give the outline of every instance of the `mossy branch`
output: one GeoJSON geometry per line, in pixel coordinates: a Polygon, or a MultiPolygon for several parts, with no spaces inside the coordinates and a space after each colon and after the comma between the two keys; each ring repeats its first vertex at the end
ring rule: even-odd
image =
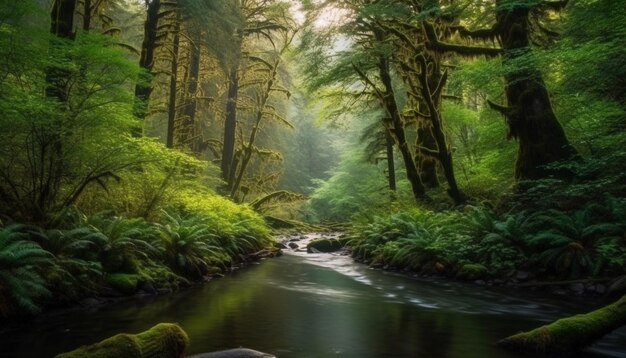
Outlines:
{"type": "Polygon", "coordinates": [[[519,333],[501,340],[498,344],[509,349],[525,351],[557,353],[569,353],[581,350],[612,331],[626,324],[626,295],[616,302],[592,312],[561,319],[528,332],[519,333]]]}
{"type": "Polygon", "coordinates": [[[490,108],[502,114],[503,116],[508,117],[511,113],[512,109],[508,107],[498,104],[490,100],[486,100],[490,108]]]}
{"type": "Polygon", "coordinates": [[[470,30],[463,26],[450,26],[449,29],[453,32],[455,32],[459,34],[461,38],[464,38],[474,40],[491,40],[495,38],[498,34],[498,32],[495,25],[488,29],[470,30]]]}
{"type": "Polygon", "coordinates": [[[427,21],[423,21],[424,32],[428,38],[427,47],[433,50],[443,53],[454,53],[462,56],[469,57],[483,56],[488,57],[497,57],[501,55],[502,49],[498,48],[467,46],[446,43],[439,40],[434,27],[427,21]]]}

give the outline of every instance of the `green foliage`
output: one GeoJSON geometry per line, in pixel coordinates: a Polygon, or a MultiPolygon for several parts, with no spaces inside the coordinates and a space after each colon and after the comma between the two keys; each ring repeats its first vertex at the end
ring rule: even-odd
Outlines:
{"type": "Polygon", "coordinates": [[[465,277],[464,268],[468,265],[482,265],[489,275],[505,276],[518,269],[530,270],[540,277],[567,278],[623,274],[626,270],[626,221],[624,201],[608,196],[605,205],[589,204],[583,209],[572,212],[553,210],[532,213],[521,211],[498,214],[483,207],[470,207],[462,211],[436,212],[421,210],[402,212],[389,216],[376,217],[371,223],[357,227],[349,244],[354,257],[371,264],[416,271],[437,272],[444,270],[450,274],[458,271],[460,276],[465,277]]]}
{"type": "Polygon", "coordinates": [[[178,216],[173,216],[166,213],[167,223],[160,226],[160,235],[162,248],[165,254],[165,259],[169,266],[173,268],[176,272],[189,276],[199,277],[207,273],[212,266],[222,266],[231,260],[221,247],[215,245],[217,237],[213,233],[210,227],[199,216],[193,216],[185,218],[178,216]]]}
{"type": "Polygon", "coordinates": [[[88,293],[96,292],[97,286],[103,274],[102,265],[98,258],[98,248],[106,242],[107,238],[100,232],[91,227],[80,226],[76,228],[64,230],[60,229],[50,229],[45,231],[36,229],[30,231],[31,239],[39,243],[42,248],[54,256],[54,264],[44,275],[47,286],[53,291],[56,298],[61,301],[70,301],[88,293]]]}
{"type": "Polygon", "coordinates": [[[52,265],[52,255],[44,250],[36,243],[29,240],[25,227],[15,224],[0,228],[0,316],[4,317],[17,313],[34,314],[41,311],[41,299],[51,295],[45,286],[45,282],[41,275],[42,271],[52,265]]]}
{"type": "Polygon", "coordinates": [[[20,220],[46,224],[53,214],[74,204],[88,186],[99,185],[104,188],[122,172],[136,166],[144,159],[137,156],[132,140],[127,135],[137,123],[130,113],[133,100],[130,81],[137,77],[138,68],[117,45],[112,37],[93,34],[80,34],[73,42],[48,35],[38,23],[47,23],[29,17],[28,11],[20,12],[21,6],[36,6],[33,1],[25,1],[23,5],[0,4],[0,13],[7,11],[15,17],[0,25],[0,43],[9,60],[0,65],[1,78],[0,85],[0,125],[2,129],[0,137],[0,193],[1,212],[20,220]],[[44,89],[55,85],[45,81],[51,70],[64,74],[64,101],[44,96],[44,89]],[[40,56],[50,51],[52,56],[40,56]],[[23,37],[32,34],[32,39],[23,37]]]}
{"type": "Polygon", "coordinates": [[[122,293],[130,295],[136,292],[140,276],[136,274],[118,273],[108,274],[105,277],[105,281],[112,287],[122,293]]]}
{"type": "Polygon", "coordinates": [[[529,241],[535,252],[541,252],[535,259],[549,268],[552,272],[569,277],[578,277],[586,275],[598,275],[604,268],[607,263],[606,259],[609,253],[615,254],[612,264],[618,264],[623,260],[618,253],[620,240],[625,231],[620,224],[609,222],[598,222],[593,213],[594,206],[589,206],[584,209],[569,213],[552,210],[534,215],[532,219],[538,233],[534,234],[529,241]],[[598,255],[597,249],[602,246],[603,255],[598,255]]]}
{"type": "Polygon", "coordinates": [[[147,259],[159,255],[159,251],[152,245],[158,234],[157,228],[152,224],[141,218],[136,218],[128,219],[106,213],[102,213],[91,217],[87,220],[87,224],[93,227],[101,234],[104,239],[97,243],[97,249],[104,271],[111,273],[119,272],[134,273],[138,272],[138,261],[147,259]]]}

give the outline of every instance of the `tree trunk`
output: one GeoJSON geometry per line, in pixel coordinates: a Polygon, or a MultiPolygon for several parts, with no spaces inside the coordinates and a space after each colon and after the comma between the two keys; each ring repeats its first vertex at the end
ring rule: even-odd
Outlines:
{"type": "Polygon", "coordinates": [[[166,148],[174,148],[174,136],[176,122],[177,104],[177,87],[178,57],[180,37],[180,29],[179,16],[177,11],[174,27],[174,34],[172,49],[171,71],[170,78],[169,100],[168,107],[168,116],[167,129],[166,148]]]}
{"type": "Polygon", "coordinates": [[[428,110],[428,114],[432,127],[432,131],[437,147],[437,156],[443,168],[444,174],[448,183],[448,194],[454,200],[456,204],[462,204],[465,200],[464,195],[460,192],[455,176],[454,171],[452,154],[448,145],[444,131],[440,111],[441,95],[447,79],[447,73],[440,73],[439,65],[431,61],[427,62],[425,55],[421,54],[417,56],[417,61],[420,65],[421,70],[419,75],[420,89],[425,104],[428,110]],[[432,72],[428,73],[429,67],[432,72]]]}
{"type": "Polygon", "coordinates": [[[501,340],[498,344],[511,350],[563,354],[569,354],[581,350],[612,331],[626,324],[626,295],[614,303],[586,314],[581,314],[561,319],[528,332],[519,333],[501,340]]]}
{"type": "MultiPolygon", "coordinates": [[[[160,7],[161,3],[160,0],[153,0],[148,3],[146,19],[144,26],[144,35],[139,65],[143,69],[151,74],[154,64],[154,54],[156,43],[159,15],[160,7]]],[[[150,80],[146,82],[139,80],[135,87],[135,95],[134,116],[144,121],[147,113],[149,98],[152,91],[152,85],[150,80]]],[[[133,134],[137,136],[141,135],[141,128],[133,134]]]]}
{"type": "MultiPolygon", "coordinates": [[[[73,40],[75,37],[75,32],[73,31],[76,0],[55,0],[51,13],[51,27],[50,32],[54,35],[61,38],[73,40]]],[[[49,97],[55,97],[61,102],[65,102],[69,99],[66,84],[69,74],[68,70],[52,66],[47,69],[46,78],[47,85],[45,94],[49,97]]]]}
{"type": "Polygon", "coordinates": [[[91,0],[82,0],[84,1],[83,16],[83,31],[88,32],[90,32],[89,31],[91,27],[92,13],[92,9],[91,0]]]}
{"type": "Polygon", "coordinates": [[[387,129],[385,132],[386,146],[387,169],[388,175],[387,174],[389,188],[392,192],[396,192],[396,187],[395,166],[393,148],[394,142],[393,138],[387,129]]]}
{"type": "Polygon", "coordinates": [[[243,144],[243,156],[241,160],[241,165],[231,188],[231,198],[235,201],[237,192],[241,185],[244,175],[253,153],[253,147],[256,141],[256,137],[260,129],[260,124],[263,118],[264,111],[266,107],[269,97],[275,82],[280,62],[280,58],[275,61],[275,62],[271,70],[270,76],[262,94],[262,96],[256,114],[255,124],[252,130],[247,144],[243,144]]]}
{"type": "Polygon", "coordinates": [[[237,105],[239,85],[238,80],[238,63],[232,65],[229,74],[229,83],[228,96],[226,106],[226,117],[224,129],[224,134],[221,167],[222,177],[228,184],[228,190],[232,189],[233,181],[233,175],[230,174],[234,172],[232,169],[234,157],[235,139],[237,123],[237,105]]]}
{"type": "MultiPolygon", "coordinates": [[[[505,76],[505,90],[508,104],[508,108],[502,110],[506,116],[509,129],[508,137],[517,139],[519,143],[515,174],[517,180],[542,178],[552,173],[543,166],[556,161],[567,160],[576,156],[577,152],[569,143],[562,127],[555,116],[545,84],[538,69],[531,65],[527,68],[520,69],[505,76]]],[[[505,64],[530,53],[529,8],[521,6],[510,9],[499,11],[497,15],[497,27],[504,52],[502,61],[505,64]]],[[[496,5],[500,7],[505,0],[498,0],[496,5]]]]}
{"type": "Polygon", "coordinates": [[[391,121],[389,130],[395,139],[403,159],[407,174],[407,178],[410,182],[413,194],[416,201],[422,201],[425,197],[425,189],[418,172],[414,158],[407,142],[405,129],[395,97],[390,74],[390,69],[388,59],[380,55],[378,65],[379,75],[385,89],[384,96],[382,99],[383,105],[388,113],[391,121]]]}
{"type": "MultiPolygon", "coordinates": [[[[61,114],[54,120],[52,129],[33,128],[33,132],[40,132],[37,136],[39,163],[37,183],[34,191],[36,196],[33,201],[35,209],[33,213],[33,219],[37,222],[44,222],[47,218],[47,212],[58,192],[65,168],[64,161],[63,137],[64,127],[64,118],[69,97],[68,81],[72,73],[66,68],[54,66],[46,68],[46,85],[45,93],[47,97],[56,98],[61,105],[61,114]]],[[[50,14],[51,22],[50,33],[62,39],[73,40],[75,36],[74,27],[74,17],[76,6],[76,0],[55,0],[50,14]]],[[[51,47],[52,56],[61,56],[54,42],[51,47]]]]}
{"type": "Polygon", "coordinates": [[[197,105],[196,96],[199,82],[200,62],[200,49],[193,44],[190,44],[189,55],[189,67],[187,79],[187,91],[183,113],[183,122],[181,126],[181,145],[185,145],[194,153],[199,154],[199,140],[195,128],[195,118],[197,105]]]}
{"type": "Polygon", "coordinates": [[[102,341],[91,345],[81,347],[73,351],[57,355],[55,358],[124,358],[128,357],[143,358],[177,358],[184,357],[186,349],[189,344],[189,339],[185,331],[179,325],[168,323],[160,323],[146,331],[136,334],[118,334],[102,341]]]}
{"type": "Polygon", "coordinates": [[[426,124],[418,124],[419,126],[417,133],[417,141],[416,160],[421,179],[425,186],[431,188],[435,188],[439,186],[439,179],[437,173],[437,159],[431,154],[426,152],[420,148],[423,148],[430,152],[436,151],[436,142],[433,135],[430,123],[426,124]]]}

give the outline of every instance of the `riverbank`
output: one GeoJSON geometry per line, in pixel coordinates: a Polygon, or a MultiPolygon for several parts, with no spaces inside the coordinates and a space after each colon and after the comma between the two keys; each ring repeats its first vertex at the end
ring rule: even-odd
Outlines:
{"type": "MultiPolygon", "coordinates": [[[[301,253],[334,252],[340,255],[352,256],[355,262],[367,265],[371,268],[386,271],[396,272],[413,278],[438,280],[443,279],[471,283],[477,286],[492,287],[506,287],[521,290],[542,292],[556,297],[589,296],[595,297],[618,296],[626,289],[626,279],[623,275],[612,278],[582,278],[567,280],[556,280],[552,277],[542,277],[540,273],[530,271],[513,269],[496,275],[490,274],[484,266],[479,264],[468,264],[454,268],[449,264],[445,265],[437,261],[432,265],[426,265],[419,270],[412,270],[408,267],[394,266],[388,262],[384,263],[373,259],[367,260],[361,256],[349,245],[360,242],[356,238],[340,232],[317,232],[305,234],[285,234],[277,237],[278,246],[282,249],[301,253]],[[325,248],[329,247],[328,241],[338,243],[330,250],[317,250],[321,245],[325,248]]],[[[393,254],[398,255],[398,251],[393,254]]]]}

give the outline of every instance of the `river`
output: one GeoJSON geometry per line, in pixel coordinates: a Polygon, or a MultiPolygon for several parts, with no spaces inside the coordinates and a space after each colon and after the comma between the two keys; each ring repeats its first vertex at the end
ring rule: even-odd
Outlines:
{"type": "MultiPolygon", "coordinates": [[[[417,279],[394,273],[370,269],[363,265],[353,263],[349,257],[331,254],[309,254],[292,252],[278,258],[267,260],[201,287],[165,296],[136,299],[94,309],[47,314],[16,328],[4,331],[0,337],[0,357],[49,357],[84,344],[92,343],[121,332],[136,333],[161,322],[178,322],[192,339],[189,354],[240,347],[246,347],[272,353],[282,358],[301,357],[519,357],[494,346],[497,340],[516,332],[532,328],[557,318],[591,309],[603,303],[573,298],[559,300],[510,288],[489,288],[456,282],[417,279]]],[[[580,357],[626,357],[626,327],[607,336],[580,357]]]]}

